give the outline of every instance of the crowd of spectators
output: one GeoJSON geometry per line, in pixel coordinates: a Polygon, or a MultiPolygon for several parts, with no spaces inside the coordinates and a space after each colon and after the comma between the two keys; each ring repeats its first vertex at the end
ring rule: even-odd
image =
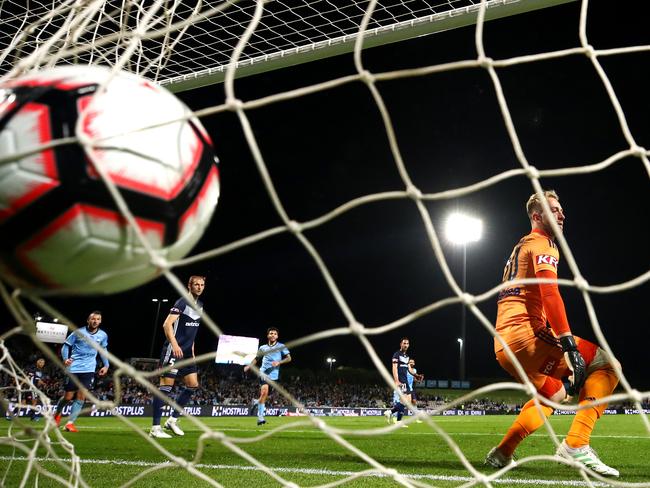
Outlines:
{"type": "MultiPolygon", "coordinates": [[[[392,404],[393,391],[381,384],[354,383],[333,376],[325,380],[321,378],[304,378],[294,375],[286,375],[281,384],[293,397],[306,407],[361,407],[386,408],[392,404]]],[[[199,367],[200,386],[188,405],[246,405],[259,394],[259,383],[257,377],[251,374],[246,375],[239,369],[218,369],[207,367],[199,367]]],[[[152,402],[151,390],[131,376],[121,376],[119,388],[116,388],[114,376],[103,378],[97,378],[93,393],[99,399],[129,405],[145,405],[152,402]]],[[[64,375],[61,370],[48,364],[45,369],[43,392],[51,399],[59,398],[63,394],[64,375]]],[[[450,401],[445,398],[428,394],[423,389],[419,395],[419,404],[431,408],[438,408],[450,401]]],[[[16,381],[13,376],[6,373],[0,373],[0,379],[3,389],[15,397],[16,381]]],[[[273,407],[289,406],[291,401],[272,389],[267,404],[273,407]]],[[[473,401],[462,408],[508,408],[485,399],[473,401]]],[[[154,369],[155,365],[139,364],[138,369],[148,371],[154,369]]],[[[155,376],[149,376],[148,380],[156,384],[155,376]]],[[[24,381],[21,388],[25,389],[29,387],[24,381]]]]}
{"type": "MultiPolygon", "coordinates": [[[[392,404],[393,391],[381,384],[367,382],[357,383],[349,378],[343,379],[334,375],[327,377],[303,377],[293,374],[283,376],[281,384],[293,397],[306,407],[357,407],[386,408],[392,404]]],[[[257,377],[251,374],[245,375],[240,368],[221,368],[203,366],[199,367],[200,387],[188,405],[246,405],[259,394],[259,383],[257,377]]],[[[150,389],[131,376],[120,376],[120,388],[115,387],[115,378],[110,375],[104,378],[98,378],[93,393],[99,399],[129,405],[144,405],[152,403],[152,396],[150,389]]],[[[516,412],[522,406],[480,397],[464,403],[455,403],[451,408],[467,410],[483,410],[504,413],[516,412]]],[[[43,393],[54,401],[63,394],[64,375],[61,370],[48,364],[45,369],[43,393]]],[[[449,408],[450,399],[432,394],[432,390],[420,389],[418,393],[418,405],[422,408],[436,409],[449,408]]],[[[0,370],[0,390],[6,399],[16,398],[16,376],[0,370]]],[[[266,405],[273,407],[289,406],[292,402],[272,389],[266,405]]],[[[149,371],[155,370],[155,363],[135,364],[138,370],[149,371]]],[[[628,402],[611,407],[633,408],[632,404],[628,402]]],[[[156,385],[157,381],[154,375],[147,378],[156,385]]],[[[21,384],[23,391],[29,387],[24,380],[21,384]]],[[[31,359],[23,368],[30,367],[33,363],[31,359]]],[[[650,408],[649,402],[644,402],[643,408],[650,408]]]]}

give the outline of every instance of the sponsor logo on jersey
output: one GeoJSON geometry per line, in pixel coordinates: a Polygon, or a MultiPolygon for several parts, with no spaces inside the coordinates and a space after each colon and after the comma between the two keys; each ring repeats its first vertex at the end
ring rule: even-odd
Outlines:
{"type": "Polygon", "coordinates": [[[540,368],[540,372],[544,374],[548,375],[552,374],[554,370],[555,370],[557,365],[555,360],[549,358],[542,366],[542,368],[540,368]]]}
{"type": "Polygon", "coordinates": [[[497,301],[499,301],[507,297],[512,296],[519,296],[521,293],[521,288],[519,287],[514,287],[512,288],[508,288],[501,291],[499,293],[497,297],[497,301]]]}
{"type": "Polygon", "coordinates": [[[537,263],[538,265],[545,264],[549,264],[557,268],[558,264],[558,259],[553,256],[547,255],[538,255],[537,258],[537,263]]]}
{"type": "Polygon", "coordinates": [[[198,322],[186,322],[185,325],[187,327],[199,327],[200,323],[198,322]]]}

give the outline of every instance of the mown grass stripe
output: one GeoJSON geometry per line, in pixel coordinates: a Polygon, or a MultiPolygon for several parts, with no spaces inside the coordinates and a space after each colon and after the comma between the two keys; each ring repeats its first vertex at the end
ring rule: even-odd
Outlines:
{"type": "MultiPolygon", "coordinates": [[[[501,478],[491,481],[496,484],[508,484],[554,486],[573,486],[577,487],[596,486],[611,486],[604,483],[573,480],[518,479],[501,478]]],[[[357,473],[353,471],[345,471],[309,468],[268,467],[274,471],[280,473],[292,473],[321,476],[351,476],[357,473]]],[[[79,459],[80,464],[107,465],[119,465],[141,467],[151,467],[165,464],[174,465],[168,461],[161,463],[115,459],[79,459]]],[[[468,482],[475,479],[467,476],[454,476],[423,474],[401,473],[404,477],[412,479],[420,479],[436,481],[449,481],[468,482]]],[[[254,471],[262,471],[254,466],[211,464],[200,464],[194,466],[200,469],[254,471]]],[[[22,457],[0,456],[1,461],[27,462],[30,458],[22,457]]],[[[365,474],[364,477],[389,478],[387,474],[378,472],[365,474]]],[[[34,459],[40,463],[55,462],[50,458],[44,458],[38,457],[34,459]]],[[[70,458],[58,458],[64,462],[71,462],[70,458]]]]}

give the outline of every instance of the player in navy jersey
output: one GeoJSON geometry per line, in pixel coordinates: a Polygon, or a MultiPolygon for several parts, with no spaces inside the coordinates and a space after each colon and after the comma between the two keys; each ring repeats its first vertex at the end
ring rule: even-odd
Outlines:
{"type": "Polygon", "coordinates": [[[44,373],[45,359],[39,356],[34,365],[27,370],[27,374],[30,382],[34,389],[31,389],[27,394],[27,400],[31,403],[32,407],[30,414],[30,419],[36,421],[40,419],[40,411],[36,408],[38,403],[38,396],[34,390],[43,388],[45,385],[45,375],[44,373]]]}
{"type": "MultiPolygon", "coordinates": [[[[30,385],[30,389],[25,394],[25,403],[33,406],[29,411],[31,420],[40,420],[40,415],[36,408],[37,404],[37,396],[34,390],[44,387],[44,374],[43,369],[45,365],[45,359],[39,356],[34,365],[30,366],[25,369],[30,385]]],[[[12,416],[18,416],[20,413],[20,405],[13,407],[9,405],[5,413],[6,420],[11,420],[12,416]]]]}
{"type": "MultiPolygon", "coordinates": [[[[177,377],[183,377],[184,387],[180,392],[175,400],[181,409],[187,404],[199,386],[198,380],[197,367],[195,363],[187,364],[178,369],[174,367],[176,362],[190,358],[194,358],[194,343],[201,319],[200,313],[204,307],[199,298],[205,289],[205,276],[190,276],[188,283],[188,290],[193,299],[190,303],[184,298],[180,298],[175,302],[163,324],[163,328],[166,338],[161,354],[160,363],[160,368],[171,367],[160,376],[159,391],[169,397],[177,377]]],[[[160,425],[164,400],[154,396],[153,401],[153,418],[150,436],[158,438],[171,438],[172,436],[163,431],[160,425]]],[[[179,436],[183,436],[184,432],[178,427],[179,417],[182,412],[175,409],[172,414],[165,422],[164,428],[179,436]]]]}
{"type": "MultiPolygon", "coordinates": [[[[67,375],[64,387],[65,393],[58,402],[53,412],[57,427],[61,420],[62,411],[66,404],[74,398],[69,418],[64,428],[69,432],[78,432],[75,422],[83,406],[87,391],[93,387],[97,365],[98,350],[107,350],[108,342],[107,333],[99,328],[102,322],[102,313],[98,311],[92,311],[88,317],[86,327],[78,329],[70,334],[63,345],[61,351],[61,355],[67,370],[67,375]],[[72,378],[76,378],[83,387],[79,387],[72,378]]],[[[109,368],[108,356],[99,353],[104,366],[98,372],[99,376],[105,376],[109,368]]]]}
{"type": "MultiPolygon", "coordinates": [[[[400,340],[400,349],[392,355],[392,374],[396,387],[410,403],[412,390],[409,386],[408,381],[408,372],[416,377],[417,373],[409,366],[409,356],[407,353],[410,343],[409,339],[405,337],[400,340]]],[[[391,413],[397,413],[397,421],[401,421],[405,411],[405,405],[399,402],[392,408],[391,413]]]]}
{"type": "Polygon", "coordinates": [[[284,344],[278,342],[279,331],[276,327],[272,327],[267,330],[267,344],[261,346],[258,351],[256,358],[252,360],[251,364],[244,367],[245,372],[249,370],[251,366],[261,362],[259,369],[260,373],[259,381],[260,385],[260,395],[258,399],[254,400],[251,408],[251,412],[257,411],[258,420],[256,425],[262,425],[266,423],[265,418],[265,404],[269,391],[268,379],[278,382],[279,378],[279,370],[281,365],[289,363],[291,359],[290,353],[284,344]]]}

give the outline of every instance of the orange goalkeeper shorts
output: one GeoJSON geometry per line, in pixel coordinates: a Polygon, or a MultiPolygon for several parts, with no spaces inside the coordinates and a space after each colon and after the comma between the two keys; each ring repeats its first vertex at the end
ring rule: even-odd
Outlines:
{"type": "MultiPolygon", "coordinates": [[[[570,376],[571,372],[567,365],[560,345],[557,340],[543,333],[535,337],[520,349],[513,351],[515,356],[524,369],[528,378],[542,396],[549,398],[562,388],[562,379],[570,376]]],[[[587,366],[592,362],[598,349],[597,345],[574,335],[579,350],[587,366]]],[[[498,363],[514,378],[521,382],[520,377],[505,351],[501,350],[496,353],[498,363]]]]}

